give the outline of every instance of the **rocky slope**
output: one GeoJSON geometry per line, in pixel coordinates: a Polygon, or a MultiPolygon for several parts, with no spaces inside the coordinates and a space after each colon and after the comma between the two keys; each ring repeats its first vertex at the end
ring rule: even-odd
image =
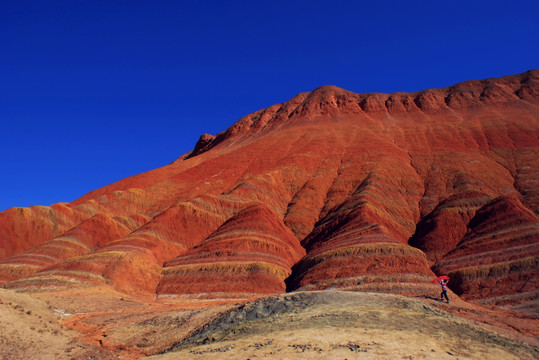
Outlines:
{"type": "Polygon", "coordinates": [[[432,299],[427,296],[411,297],[389,294],[327,290],[297,292],[267,296],[248,302],[233,300],[202,300],[180,301],[176,298],[156,299],[129,296],[107,288],[73,288],[68,290],[42,292],[26,294],[0,289],[0,359],[52,359],[56,360],[89,359],[136,359],[148,356],[153,359],[298,359],[411,359],[475,359],[482,358],[535,359],[539,354],[536,320],[504,310],[492,310],[457,299],[449,305],[432,299]]]}
{"type": "Polygon", "coordinates": [[[504,336],[476,323],[453,315],[442,308],[409,297],[387,294],[324,291],[320,292],[302,292],[265,298],[230,309],[174,344],[160,355],[151,356],[150,359],[233,359],[251,358],[276,359],[413,359],[417,358],[444,359],[510,358],[533,359],[539,355],[539,347],[504,336]]]}
{"type": "Polygon", "coordinates": [[[298,290],[317,290],[333,288],[397,293],[412,295],[437,291],[429,280],[443,272],[451,277],[450,288],[464,298],[487,304],[504,306],[530,314],[538,314],[539,202],[539,71],[533,70],[523,74],[458,84],[447,88],[408,93],[380,94],[357,94],[329,85],[243,117],[220,135],[202,135],[194,150],[171,164],[98,189],[69,204],[10,209],[0,213],[0,281],[5,288],[21,291],[55,290],[80,287],[109,286],[129,294],[154,294],[160,297],[195,295],[202,297],[244,297],[298,290]]]}

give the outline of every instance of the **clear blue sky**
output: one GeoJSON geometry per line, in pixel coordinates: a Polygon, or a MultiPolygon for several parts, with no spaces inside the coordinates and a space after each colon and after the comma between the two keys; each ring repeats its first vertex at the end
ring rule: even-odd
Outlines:
{"type": "Polygon", "coordinates": [[[533,1],[292,1],[186,1],[68,0],[16,1],[0,0],[0,210],[15,206],[44,205],[73,200],[92,190],[129,176],[166,165],[193,148],[201,133],[219,133],[248,113],[285,101],[298,93],[331,84],[359,93],[409,91],[448,86],[460,81],[516,74],[539,66],[539,1],[533,1]]]}

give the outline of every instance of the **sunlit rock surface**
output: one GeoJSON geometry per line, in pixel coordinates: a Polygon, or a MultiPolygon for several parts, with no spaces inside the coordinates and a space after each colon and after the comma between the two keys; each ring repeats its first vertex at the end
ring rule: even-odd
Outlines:
{"type": "Polygon", "coordinates": [[[518,75],[463,83],[442,89],[425,90],[416,93],[358,94],[328,85],[246,116],[218,135],[203,134],[192,152],[184,155],[169,165],[128,178],[89,193],[71,203],[8,209],[0,214],[0,283],[7,289],[33,291],[106,285],[127,293],[147,293],[159,295],[203,294],[208,297],[277,293],[292,290],[348,289],[409,294],[424,293],[434,275],[446,274],[451,277],[450,288],[465,299],[538,313],[539,219],[539,71],[535,70],[518,75]]]}

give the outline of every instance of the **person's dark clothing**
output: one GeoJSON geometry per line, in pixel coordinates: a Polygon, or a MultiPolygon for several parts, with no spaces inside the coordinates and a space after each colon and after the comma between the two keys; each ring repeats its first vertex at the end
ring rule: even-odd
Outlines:
{"type": "Polygon", "coordinates": [[[445,298],[448,304],[449,303],[449,299],[447,293],[447,289],[446,284],[447,286],[447,280],[443,279],[445,280],[440,280],[439,282],[442,288],[442,291],[440,297],[441,297],[441,301],[443,301],[445,296],[445,298]]]}

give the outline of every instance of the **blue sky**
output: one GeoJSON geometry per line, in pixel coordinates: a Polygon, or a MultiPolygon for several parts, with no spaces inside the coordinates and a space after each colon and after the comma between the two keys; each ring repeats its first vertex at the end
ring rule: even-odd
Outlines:
{"type": "Polygon", "coordinates": [[[409,91],[448,86],[461,81],[515,74],[539,67],[539,2],[535,1],[292,1],[77,1],[0,1],[0,150],[2,154],[0,184],[0,210],[15,206],[44,205],[73,200],[90,191],[126,177],[165,165],[192,149],[201,133],[215,134],[226,129],[242,116],[273,104],[283,102],[300,92],[331,84],[359,93],[409,91]]]}

